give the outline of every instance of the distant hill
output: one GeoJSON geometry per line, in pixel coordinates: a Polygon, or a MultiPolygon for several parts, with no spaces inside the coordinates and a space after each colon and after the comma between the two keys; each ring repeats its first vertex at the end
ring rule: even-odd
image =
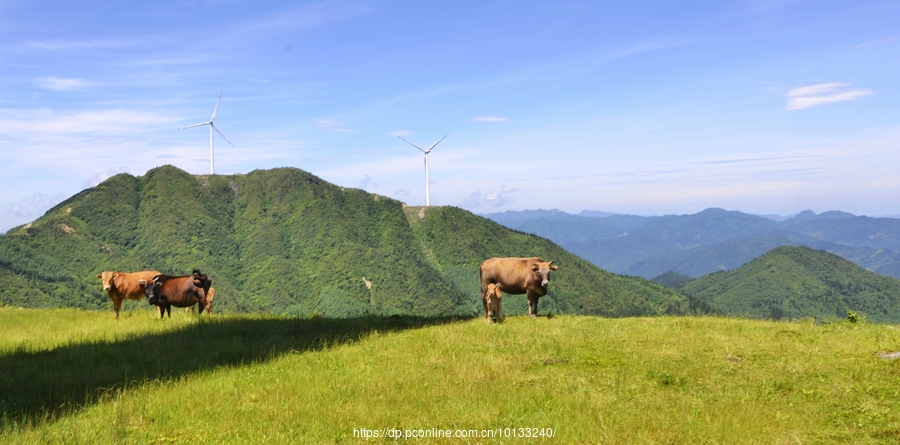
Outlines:
{"type": "Polygon", "coordinates": [[[693,215],[670,215],[658,217],[642,217],[627,215],[612,215],[601,218],[558,214],[552,219],[542,217],[530,219],[526,215],[540,215],[539,211],[518,212],[516,221],[500,222],[512,228],[546,237],[604,269],[617,273],[651,278],[669,270],[695,277],[721,270],[732,270],[773,248],[782,245],[803,245],[832,252],[876,273],[900,278],[900,219],[865,217],[839,211],[824,212],[820,214],[807,210],[778,222],[770,216],[760,216],[719,209],[708,209],[693,215]]]}
{"type": "Polygon", "coordinates": [[[688,283],[681,290],[688,295],[706,303],[725,314],[777,319],[792,319],[811,316],[820,319],[846,318],[848,311],[853,311],[875,322],[900,322],[900,280],[866,271],[853,263],[830,253],[805,247],[784,246],[776,248],[733,271],[713,273],[688,283]]]}
{"type": "MultiPolygon", "coordinates": [[[[196,267],[209,274],[217,291],[216,311],[348,317],[368,314],[473,315],[481,311],[475,267],[490,256],[541,256],[561,263],[560,271],[554,275],[549,296],[541,300],[542,311],[612,315],[643,315],[689,311],[686,297],[644,279],[614,276],[571,254],[546,239],[514,231],[457,208],[406,208],[401,202],[357,189],[342,188],[295,168],[257,170],[245,175],[196,176],[166,165],[137,178],[123,173],[67,199],[30,224],[14,228],[0,238],[0,304],[30,307],[54,307],[107,308],[110,303],[95,275],[103,270],[126,271],[156,269],[169,274],[186,274],[196,267]]],[[[505,309],[525,308],[524,297],[504,297],[505,309]]]]}
{"type": "Polygon", "coordinates": [[[692,277],[675,272],[665,272],[650,280],[661,285],[668,287],[679,289],[683,287],[690,282],[694,280],[692,277]]]}

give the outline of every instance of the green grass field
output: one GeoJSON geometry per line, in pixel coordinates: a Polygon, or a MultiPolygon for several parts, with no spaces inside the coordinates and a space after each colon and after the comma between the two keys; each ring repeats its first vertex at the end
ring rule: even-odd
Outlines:
{"type": "Polygon", "coordinates": [[[450,438],[410,438],[409,443],[619,443],[692,444],[895,443],[900,441],[900,362],[880,358],[876,353],[900,351],[900,329],[890,325],[837,323],[823,325],[707,317],[606,318],[567,316],[544,318],[509,317],[504,324],[488,324],[484,320],[426,319],[399,317],[340,320],[217,315],[211,318],[179,313],[162,322],[151,311],[128,311],[116,322],[110,311],[0,309],[0,443],[393,443],[392,437],[364,438],[363,434],[450,432],[450,438]]]}

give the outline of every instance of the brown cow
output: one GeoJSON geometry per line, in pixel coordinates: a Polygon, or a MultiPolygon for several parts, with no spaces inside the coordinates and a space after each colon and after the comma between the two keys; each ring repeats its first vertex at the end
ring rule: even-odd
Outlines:
{"type": "Polygon", "coordinates": [[[123,300],[126,299],[137,301],[145,297],[144,289],[140,284],[151,281],[155,275],[159,275],[159,271],[144,271],[129,273],[125,273],[113,271],[104,271],[96,276],[102,281],[104,290],[107,291],[108,297],[113,301],[116,319],[118,319],[123,300]]]}
{"type": "Polygon", "coordinates": [[[166,312],[171,318],[171,306],[188,308],[200,302],[201,307],[200,313],[204,310],[211,314],[210,290],[211,281],[206,274],[202,274],[199,270],[195,269],[191,275],[183,276],[171,276],[160,274],[156,275],[144,286],[144,291],[150,305],[157,305],[160,309],[161,319],[166,312]]]}
{"type": "Polygon", "coordinates": [[[487,285],[487,287],[482,299],[484,306],[487,320],[490,324],[492,318],[499,322],[502,321],[501,306],[502,293],[499,285],[498,285],[492,283],[487,285]]]}
{"type": "Polygon", "coordinates": [[[536,317],[538,310],[538,302],[540,297],[546,295],[550,277],[550,272],[558,269],[553,261],[547,262],[538,257],[531,258],[492,258],[484,261],[479,268],[479,276],[482,292],[485,292],[488,285],[493,284],[499,285],[503,292],[511,294],[526,294],[529,307],[529,314],[532,318],[536,317]]]}

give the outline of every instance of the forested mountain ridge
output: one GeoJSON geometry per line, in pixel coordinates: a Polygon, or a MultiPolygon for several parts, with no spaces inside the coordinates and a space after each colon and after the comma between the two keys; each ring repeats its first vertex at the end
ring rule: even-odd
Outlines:
{"type": "Polygon", "coordinates": [[[877,322],[900,322],[900,280],[869,272],[834,254],[801,246],[783,246],[774,249],[733,271],[713,273],[686,283],[680,290],[728,315],[748,316],[774,319],[812,317],[819,319],[844,319],[850,310],[877,322]]]}
{"type": "MultiPolygon", "coordinates": [[[[0,238],[0,304],[36,307],[104,308],[110,304],[95,275],[104,269],[126,271],[152,269],[179,276],[197,267],[210,275],[217,290],[216,310],[342,317],[370,314],[473,315],[482,310],[477,289],[477,265],[490,256],[540,256],[560,262],[560,271],[553,276],[548,297],[541,299],[542,311],[612,315],[643,315],[689,312],[688,300],[678,293],[642,279],[612,275],[571,254],[546,239],[513,231],[460,209],[445,207],[413,208],[395,200],[356,189],[342,188],[296,168],[257,170],[244,175],[193,175],[166,165],[149,171],[143,176],[117,175],[64,201],[32,223],[12,229],[0,238]]],[[[504,298],[504,307],[515,309],[521,297],[504,298]]]]}

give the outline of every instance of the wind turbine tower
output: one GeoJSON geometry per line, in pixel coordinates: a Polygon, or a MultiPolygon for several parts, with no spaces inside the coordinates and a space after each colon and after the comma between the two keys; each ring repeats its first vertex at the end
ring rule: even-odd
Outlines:
{"type": "Polygon", "coordinates": [[[206,125],[210,125],[210,174],[214,174],[214,153],[213,132],[214,128],[226,142],[233,147],[235,147],[214,124],[214,120],[216,116],[217,109],[221,98],[221,91],[210,121],[200,123],[178,129],[181,130],[206,125]]]}
{"type": "Polygon", "coordinates": [[[424,153],[425,170],[426,188],[426,206],[430,206],[429,174],[428,160],[428,156],[432,149],[445,138],[449,135],[449,133],[443,137],[439,140],[430,146],[427,150],[420,147],[414,144],[399,136],[398,137],[411,145],[415,147],[424,153]]]}

